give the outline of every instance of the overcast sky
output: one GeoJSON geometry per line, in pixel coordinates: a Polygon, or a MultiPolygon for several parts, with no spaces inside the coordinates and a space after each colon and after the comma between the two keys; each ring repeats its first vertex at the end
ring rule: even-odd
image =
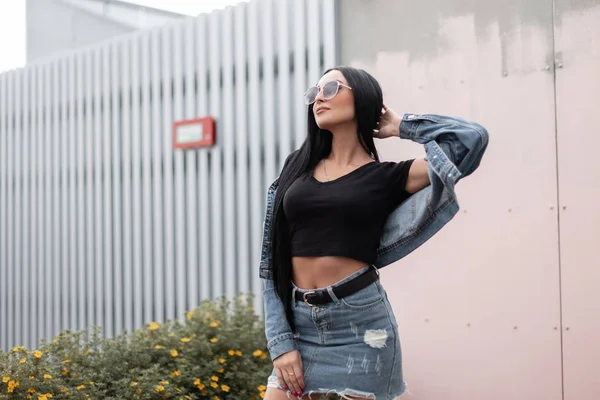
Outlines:
{"type": "MultiPolygon", "coordinates": [[[[15,68],[21,67],[25,64],[26,56],[25,21],[25,6],[26,0],[0,0],[0,72],[15,68]]],[[[142,5],[166,10],[178,13],[190,15],[197,15],[201,13],[208,12],[218,8],[223,8],[245,0],[137,0],[129,2],[142,5]]]]}

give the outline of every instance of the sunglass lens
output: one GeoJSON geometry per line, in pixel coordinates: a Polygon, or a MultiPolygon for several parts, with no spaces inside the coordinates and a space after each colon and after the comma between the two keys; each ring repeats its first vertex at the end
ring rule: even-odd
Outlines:
{"type": "Polygon", "coordinates": [[[318,93],[318,89],[316,86],[312,86],[314,87],[310,87],[305,93],[304,96],[304,100],[307,105],[308,105],[312,104],[315,100],[318,93]]]}
{"type": "Polygon", "coordinates": [[[339,83],[336,81],[332,81],[323,86],[323,97],[328,100],[329,99],[333,98],[337,93],[339,88],[339,83]]]}

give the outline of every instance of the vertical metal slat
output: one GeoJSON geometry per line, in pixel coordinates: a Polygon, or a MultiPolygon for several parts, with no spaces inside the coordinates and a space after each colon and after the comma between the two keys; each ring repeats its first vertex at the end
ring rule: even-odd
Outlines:
{"type": "Polygon", "coordinates": [[[7,348],[15,345],[15,338],[14,334],[15,324],[15,289],[13,284],[15,264],[14,259],[14,245],[15,241],[14,226],[15,184],[15,158],[14,139],[15,135],[14,122],[15,86],[15,72],[10,72],[6,74],[8,83],[7,98],[7,193],[7,258],[7,262],[6,266],[7,270],[6,278],[7,286],[7,322],[6,326],[7,348]]]}
{"type": "Polygon", "coordinates": [[[14,311],[14,342],[23,345],[23,299],[21,295],[23,270],[22,269],[23,256],[22,251],[23,240],[22,233],[23,229],[22,220],[22,211],[23,163],[22,144],[23,136],[22,113],[23,76],[18,70],[15,75],[15,108],[14,117],[15,121],[14,130],[14,151],[15,181],[14,223],[14,274],[15,292],[14,311]]]}
{"type": "Polygon", "coordinates": [[[70,257],[71,265],[69,277],[69,289],[71,293],[71,321],[70,325],[72,329],[81,329],[82,320],[80,311],[85,311],[85,281],[89,278],[85,272],[84,247],[86,232],[85,220],[80,199],[84,190],[82,177],[84,168],[80,151],[83,147],[85,134],[84,127],[84,85],[86,81],[84,76],[83,53],[79,52],[74,56],[70,57],[69,68],[69,147],[70,161],[69,174],[70,212],[71,238],[72,242],[70,246],[71,253],[70,257]]]}
{"type": "Polygon", "coordinates": [[[45,300],[46,293],[49,289],[44,276],[47,265],[46,242],[48,239],[45,235],[45,222],[46,218],[44,214],[45,204],[45,192],[46,194],[45,181],[46,173],[45,164],[47,148],[45,145],[45,134],[46,130],[45,119],[45,111],[47,107],[46,98],[46,84],[44,79],[47,66],[41,63],[36,69],[37,81],[37,104],[38,109],[37,118],[37,140],[35,145],[37,152],[35,157],[37,165],[36,169],[38,174],[36,198],[37,198],[37,233],[38,237],[37,244],[37,259],[36,263],[37,267],[37,312],[36,319],[37,323],[36,330],[36,344],[44,337],[45,323],[45,314],[44,310],[46,299],[45,300]]]}
{"type": "Polygon", "coordinates": [[[164,174],[163,190],[164,196],[164,222],[165,274],[165,298],[166,318],[170,320],[175,317],[175,291],[176,291],[174,278],[175,272],[174,257],[174,231],[173,188],[173,162],[172,139],[167,133],[171,131],[172,127],[173,109],[172,80],[173,76],[172,71],[172,56],[171,52],[172,46],[172,25],[167,25],[161,30],[162,58],[162,86],[163,90],[162,107],[163,122],[162,147],[164,158],[163,168],[164,174]]]}
{"type": "MultiPolygon", "coordinates": [[[[54,152],[58,143],[52,136],[53,120],[53,105],[55,89],[52,79],[54,75],[53,71],[57,64],[53,62],[45,65],[44,77],[45,85],[45,125],[44,143],[45,155],[44,159],[45,171],[44,182],[45,192],[44,196],[45,200],[45,242],[46,246],[45,255],[45,262],[43,278],[47,285],[51,287],[55,279],[53,275],[56,263],[56,252],[54,249],[55,238],[54,211],[54,192],[53,188],[54,180],[54,152]]],[[[44,338],[49,339],[53,333],[54,299],[55,293],[49,288],[45,292],[45,331],[44,338]]]]}
{"type": "MultiPolygon", "coordinates": [[[[223,169],[224,225],[226,241],[225,247],[238,249],[237,237],[234,233],[235,229],[236,214],[234,201],[236,197],[234,172],[235,142],[234,134],[235,130],[234,115],[234,107],[235,103],[233,87],[233,43],[231,39],[233,34],[233,9],[229,6],[222,14],[223,18],[221,27],[222,47],[222,80],[223,84],[222,91],[223,96],[222,100],[223,110],[222,117],[223,139],[222,143],[223,153],[223,169]]],[[[225,293],[229,299],[236,296],[238,279],[236,268],[236,259],[237,251],[224,251],[225,257],[225,293]]]]}
{"type": "MultiPolygon", "coordinates": [[[[211,276],[212,268],[210,260],[211,260],[210,231],[210,204],[211,198],[209,188],[209,150],[205,149],[198,152],[198,200],[200,204],[199,211],[199,238],[198,247],[200,250],[200,260],[199,264],[200,272],[199,282],[200,288],[200,297],[203,299],[211,297],[211,276]]],[[[198,110],[201,115],[207,115],[209,110],[208,101],[207,75],[208,71],[207,60],[208,55],[207,48],[207,19],[206,15],[200,15],[197,20],[196,29],[197,34],[196,43],[196,49],[198,92],[198,110]]]]}
{"type": "Polygon", "coordinates": [[[104,286],[104,321],[102,325],[104,329],[104,333],[106,337],[112,337],[114,332],[113,311],[114,296],[113,287],[113,195],[112,152],[112,143],[111,126],[112,118],[111,95],[111,77],[114,77],[114,71],[111,75],[111,60],[113,56],[110,42],[104,46],[102,54],[103,62],[102,68],[103,74],[103,110],[104,114],[103,127],[104,185],[104,286]]]}
{"type": "Polygon", "coordinates": [[[22,206],[22,233],[20,247],[22,254],[22,265],[17,264],[21,272],[21,284],[19,296],[22,303],[20,318],[21,318],[21,342],[30,348],[32,345],[30,334],[30,314],[31,292],[29,292],[30,276],[31,265],[30,260],[30,248],[31,244],[30,231],[30,185],[31,161],[29,151],[30,134],[31,135],[29,118],[30,110],[29,105],[31,68],[25,68],[19,72],[22,77],[22,104],[21,117],[22,121],[21,152],[22,165],[21,170],[22,176],[21,180],[22,206]]]}
{"type": "Polygon", "coordinates": [[[322,31],[323,49],[323,57],[324,69],[334,68],[338,62],[336,28],[336,0],[321,0],[322,31]]]}
{"type": "MultiPolygon", "coordinates": [[[[217,137],[217,146],[211,150],[210,165],[211,222],[211,252],[212,284],[213,282],[212,293],[213,297],[221,297],[224,293],[223,260],[223,231],[222,226],[223,222],[222,205],[222,179],[221,168],[222,164],[221,145],[223,138],[217,137]]],[[[221,44],[220,28],[221,24],[222,13],[218,11],[212,13],[209,19],[209,39],[210,81],[210,114],[220,120],[221,115],[221,90],[220,86],[221,56],[220,52],[221,44]]],[[[221,121],[218,120],[217,126],[221,127],[221,121]]]]}
{"type": "Polygon", "coordinates": [[[153,263],[152,251],[153,247],[152,234],[153,224],[152,201],[152,177],[151,173],[152,163],[151,155],[152,143],[152,137],[151,122],[152,118],[150,113],[151,95],[150,88],[152,83],[151,79],[150,50],[150,32],[145,32],[142,36],[141,66],[142,70],[142,111],[141,115],[142,129],[141,138],[142,142],[143,184],[143,216],[142,221],[143,243],[143,258],[142,262],[143,270],[143,298],[144,306],[143,323],[151,322],[153,315],[152,311],[153,295],[153,263]]]}
{"type": "Polygon", "coordinates": [[[143,325],[143,318],[142,314],[143,304],[143,297],[142,282],[143,278],[142,263],[142,222],[141,218],[142,208],[141,188],[142,160],[143,157],[140,146],[140,67],[140,35],[136,35],[132,38],[131,47],[131,76],[132,82],[131,143],[132,167],[132,224],[133,234],[132,252],[133,284],[133,318],[132,325],[133,329],[140,329],[143,325]]]}
{"type": "Polygon", "coordinates": [[[319,0],[307,0],[307,4],[308,8],[307,13],[308,50],[308,77],[309,85],[315,85],[321,75],[320,52],[320,46],[321,36],[319,18],[319,0]]]}
{"type": "Polygon", "coordinates": [[[307,86],[306,55],[306,0],[294,0],[293,6],[294,6],[294,84],[294,99],[293,103],[294,111],[294,148],[300,148],[307,135],[307,108],[304,104],[303,99],[303,95],[308,85],[307,86]]]}
{"type": "Polygon", "coordinates": [[[106,133],[103,129],[103,121],[107,112],[107,91],[104,85],[103,61],[104,47],[97,47],[93,51],[94,91],[94,129],[93,136],[94,158],[94,182],[95,186],[94,195],[95,200],[94,204],[95,246],[95,254],[93,267],[95,272],[94,275],[95,284],[94,297],[95,302],[94,321],[96,326],[103,326],[104,320],[104,287],[105,249],[106,237],[104,229],[104,221],[106,216],[104,212],[106,206],[105,201],[106,179],[103,154],[104,145],[108,139],[104,137],[106,133]]]}
{"type": "Polygon", "coordinates": [[[84,235],[86,240],[81,240],[78,250],[78,262],[80,271],[85,272],[79,274],[79,293],[78,298],[79,304],[79,329],[86,329],[95,319],[94,313],[95,289],[95,270],[94,266],[95,254],[95,243],[97,239],[94,222],[94,218],[97,207],[97,199],[94,195],[94,169],[95,165],[93,141],[95,137],[93,108],[95,95],[94,90],[94,77],[92,71],[92,50],[88,49],[83,53],[84,60],[83,64],[85,69],[84,76],[85,88],[84,92],[85,108],[85,131],[78,134],[76,165],[78,171],[76,184],[77,188],[77,208],[78,232],[84,235]],[[87,212],[83,211],[87,204],[87,212]]]}
{"type": "Polygon", "coordinates": [[[60,314],[59,314],[57,330],[61,330],[67,327],[71,328],[70,323],[70,304],[76,300],[71,298],[71,291],[69,278],[72,266],[70,258],[70,252],[72,235],[70,231],[69,220],[70,220],[69,189],[69,166],[72,140],[69,136],[68,122],[68,92],[69,58],[61,58],[59,65],[59,82],[60,94],[58,130],[54,133],[58,133],[60,137],[60,152],[59,167],[60,171],[59,186],[59,200],[61,212],[60,229],[60,244],[61,262],[59,266],[60,270],[60,285],[57,289],[60,294],[60,314]]]}
{"type": "Polygon", "coordinates": [[[152,72],[152,117],[153,149],[152,172],[153,179],[154,225],[154,265],[155,269],[154,284],[154,318],[160,321],[164,320],[165,315],[164,300],[164,240],[163,221],[164,217],[163,200],[163,189],[162,150],[164,141],[162,135],[161,114],[162,104],[160,95],[161,85],[161,60],[160,31],[156,30],[152,32],[151,42],[152,72]]]}
{"type": "MultiPolygon", "coordinates": [[[[203,267],[198,265],[198,216],[197,209],[198,205],[197,180],[197,159],[196,155],[197,151],[189,151],[185,153],[185,165],[186,183],[185,187],[186,217],[187,229],[185,232],[187,252],[186,268],[187,282],[187,298],[186,309],[191,309],[199,304],[198,287],[198,269],[203,267]]],[[[197,117],[196,105],[195,80],[196,66],[195,35],[196,19],[191,18],[185,21],[184,30],[184,41],[185,49],[184,53],[185,67],[185,119],[191,119],[197,117]]]]}
{"type": "MultiPolygon", "coordinates": [[[[174,296],[176,296],[175,311],[175,315],[181,316],[186,307],[186,251],[185,228],[185,204],[183,194],[184,189],[183,154],[182,150],[174,151],[166,147],[165,151],[172,153],[174,160],[174,184],[173,193],[174,197],[175,231],[175,252],[174,256],[175,264],[175,283],[174,296]]],[[[172,27],[172,35],[171,39],[173,51],[172,59],[173,63],[173,120],[181,120],[183,116],[183,69],[182,65],[183,59],[182,39],[183,39],[182,25],[178,24],[172,27]]],[[[171,129],[165,129],[166,137],[171,132],[172,126],[171,129]]]]}
{"type": "Polygon", "coordinates": [[[276,144],[275,131],[275,119],[273,111],[275,108],[275,103],[274,99],[276,94],[275,90],[274,69],[274,45],[273,41],[274,21],[274,5],[272,0],[266,0],[261,3],[263,7],[261,15],[261,46],[263,49],[262,59],[263,71],[263,89],[264,97],[262,102],[264,138],[265,158],[265,164],[264,179],[262,187],[267,188],[277,175],[275,160],[275,148],[276,144]]]}
{"type": "Polygon", "coordinates": [[[8,301],[7,288],[8,284],[7,279],[7,271],[8,267],[7,254],[7,204],[8,182],[8,166],[7,162],[8,152],[8,145],[7,140],[8,132],[6,128],[7,118],[7,94],[8,90],[7,83],[7,78],[8,74],[0,74],[0,349],[8,350],[7,335],[8,322],[7,315],[8,310],[7,305],[8,301]]]}
{"type": "Polygon", "coordinates": [[[235,131],[236,185],[237,192],[236,201],[237,206],[236,213],[237,250],[238,256],[238,291],[247,294],[251,289],[251,275],[256,269],[256,264],[249,257],[249,227],[248,198],[249,194],[248,187],[248,130],[247,99],[246,64],[246,50],[247,46],[246,39],[246,5],[242,3],[235,8],[234,34],[235,42],[235,100],[236,104],[235,121],[235,131]]]}
{"type": "Polygon", "coordinates": [[[76,123],[75,156],[75,189],[77,200],[77,205],[75,208],[77,224],[76,228],[77,236],[76,240],[77,254],[77,263],[75,267],[76,272],[70,279],[77,279],[77,301],[78,305],[77,314],[81,330],[86,320],[86,309],[84,306],[87,292],[86,279],[91,278],[86,276],[86,245],[85,241],[86,235],[86,223],[87,219],[86,215],[89,211],[86,203],[85,192],[85,139],[84,106],[85,68],[84,64],[83,53],[79,52],[76,56],[75,61],[76,89],[75,100],[75,109],[76,115],[73,115],[73,119],[76,123]]]}
{"type": "Polygon", "coordinates": [[[278,88],[278,113],[279,162],[277,169],[278,173],[281,169],[286,157],[291,151],[292,147],[290,129],[291,131],[291,103],[290,88],[293,86],[290,78],[290,27],[288,1],[284,0],[277,3],[277,32],[278,74],[277,78],[278,88]]]}
{"type": "Polygon", "coordinates": [[[123,327],[130,333],[133,329],[133,288],[132,265],[132,220],[131,215],[132,211],[131,194],[131,139],[132,134],[131,127],[131,69],[130,65],[131,45],[131,38],[127,38],[122,41],[120,50],[121,86],[121,130],[120,134],[122,146],[121,160],[122,182],[122,208],[121,212],[123,248],[122,262],[121,266],[123,277],[123,282],[122,291],[116,295],[123,297],[123,319],[124,323],[123,327]]]}
{"type": "Polygon", "coordinates": [[[30,195],[30,243],[26,246],[30,252],[30,258],[29,262],[30,268],[29,284],[28,289],[30,294],[29,327],[30,346],[35,348],[38,341],[37,331],[38,323],[38,314],[39,282],[38,258],[40,245],[39,242],[38,206],[40,197],[38,192],[39,172],[39,161],[37,151],[37,146],[39,142],[39,126],[38,121],[39,109],[39,105],[38,66],[33,66],[29,68],[30,94],[30,100],[28,106],[30,110],[30,120],[29,143],[28,147],[30,154],[30,174],[29,187],[28,191],[30,195]]]}
{"type": "MultiPolygon", "coordinates": [[[[248,5],[248,90],[249,124],[250,150],[250,183],[251,191],[250,195],[251,217],[251,240],[250,245],[251,249],[252,269],[251,279],[252,283],[252,291],[257,294],[262,292],[262,282],[259,277],[258,265],[260,260],[262,233],[262,219],[264,212],[264,187],[262,179],[262,166],[261,162],[262,156],[261,146],[262,142],[261,116],[260,109],[261,100],[260,93],[260,73],[259,64],[260,60],[259,23],[259,4],[251,1],[248,5]]],[[[255,301],[255,308],[262,314],[262,296],[256,296],[255,301]]]]}
{"type": "Polygon", "coordinates": [[[113,207],[112,211],[113,215],[112,223],[113,243],[113,254],[112,261],[114,289],[112,295],[114,299],[114,335],[119,334],[123,328],[123,238],[122,231],[123,225],[122,212],[122,182],[123,176],[122,171],[123,163],[122,150],[123,136],[127,136],[121,133],[121,124],[123,101],[122,103],[121,91],[123,87],[120,78],[122,72],[120,67],[121,55],[120,51],[123,43],[118,39],[111,43],[111,61],[112,119],[111,131],[112,143],[112,169],[113,207]]]}

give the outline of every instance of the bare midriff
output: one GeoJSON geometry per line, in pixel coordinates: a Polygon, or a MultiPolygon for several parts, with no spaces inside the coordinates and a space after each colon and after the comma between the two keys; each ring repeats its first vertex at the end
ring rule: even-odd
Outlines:
{"type": "Polygon", "coordinates": [[[327,287],[345,278],[364,267],[367,263],[349,258],[333,256],[326,256],[324,257],[292,257],[293,271],[293,282],[299,288],[308,290],[327,287]]]}

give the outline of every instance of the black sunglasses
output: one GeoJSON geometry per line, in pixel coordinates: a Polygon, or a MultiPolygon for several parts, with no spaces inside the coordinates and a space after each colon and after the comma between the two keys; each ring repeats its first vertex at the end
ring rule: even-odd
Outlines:
{"type": "Polygon", "coordinates": [[[344,87],[352,90],[352,88],[338,81],[332,81],[325,84],[322,88],[318,86],[309,87],[304,94],[304,99],[306,106],[314,103],[318,94],[320,90],[322,90],[324,99],[327,100],[331,99],[336,96],[339,91],[340,87],[344,87]]]}

